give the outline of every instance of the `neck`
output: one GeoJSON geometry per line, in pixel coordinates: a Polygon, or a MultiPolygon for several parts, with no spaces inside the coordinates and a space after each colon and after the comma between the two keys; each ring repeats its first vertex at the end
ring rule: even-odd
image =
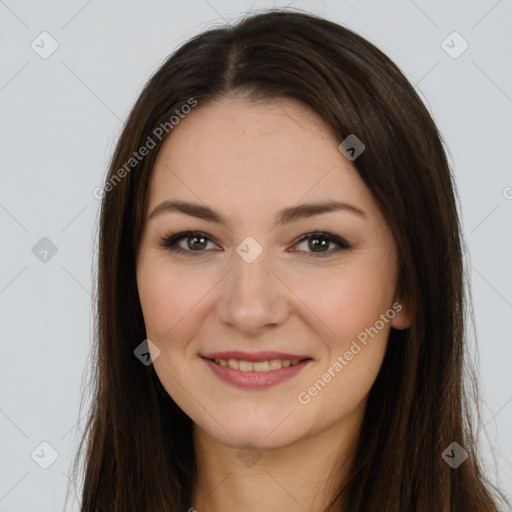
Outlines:
{"type": "MultiPolygon", "coordinates": [[[[260,451],[255,447],[242,450],[221,444],[198,426],[194,425],[194,446],[198,471],[196,483],[193,492],[193,508],[200,512],[219,512],[227,510],[242,510],[249,512],[268,510],[322,512],[348,476],[348,469],[352,460],[352,452],[361,423],[362,414],[340,424],[335,424],[328,430],[277,449],[260,451]]],[[[336,510],[340,510],[346,496],[346,491],[336,503],[336,510]]]]}

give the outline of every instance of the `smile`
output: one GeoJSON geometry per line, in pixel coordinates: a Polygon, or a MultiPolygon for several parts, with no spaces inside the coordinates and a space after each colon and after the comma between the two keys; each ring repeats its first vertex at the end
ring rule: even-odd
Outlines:
{"type": "Polygon", "coordinates": [[[251,361],[232,359],[213,359],[202,357],[201,358],[212,372],[214,376],[224,382],[237,387],[256,390],[265,389],[287,381],[296,375],[313,362],[312,358],[288,360],[272,359],[260,361],[251,361]]]}
{"type": "Polygon", "coordinates": [[[225,367],[227,366],[232,369],[244,371],[253,371],[266,372],[297,365],[301,361],[297,360],[284,360],[274,359],[255,362],[233,359],[226,360],[224,359],[213,359],[215,363],[225,367]]]}

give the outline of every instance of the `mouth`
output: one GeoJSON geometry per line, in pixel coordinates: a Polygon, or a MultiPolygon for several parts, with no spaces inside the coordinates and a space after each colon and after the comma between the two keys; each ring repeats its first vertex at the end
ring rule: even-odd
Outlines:
{"type": "MultiPolygon", "coordinates": [[[[282,359],[275,357],[267,359],[263,359],[256,355],[248,356],[254,361],[249,361],[245,354],[246,359],[229,358],[225,355],[218,357],[200,357],[210,369],[213,375],[225,383],[241,388],[252,390],[260,390],[268,388],[284,382],[294,377],[311,364],[313,364],[313,359],[309,357],[297,357],[294,359],[282,359]]],[[[221,354],[213,354],[216,356],[221,354]]]]}
{"type": "Polygon", "coordinates": [[[308,357],[307,358],[297,359],[269,359],[258,361],[250,361],[242,359],[228,358],[230,359],[210,358],[205,358],[217,365],[222,367],[226,367],[244,372],[270,372],[282,369],[283,368],[293,367],[306,361],[313,360],[308,357]]]}

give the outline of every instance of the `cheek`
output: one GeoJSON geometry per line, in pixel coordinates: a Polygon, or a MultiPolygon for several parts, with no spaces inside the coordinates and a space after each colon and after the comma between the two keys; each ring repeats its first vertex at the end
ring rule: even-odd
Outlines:
{"type": "MultiPolygon", "coordinates": [[[[395,291],[394,270],[390,265],[383,265],[369,260],[364,264],[331,271],[322,276],[317,276],[302,282],[302,289],[298,294],[307,298],[307,305],[329,329],[322,329],[322,333],[326,333],[321,338],[325,348],[325,367],[322,371],[330,369],[335,378],[330,375],[325,375],[325,381],[329,381],[321,397],[317,402],[317,406],[327,403],[339,403],[339,397],[343,395],[343,406],[347,412],[353,407],[367,394],[379,371],[386,349],[391,320],[394,316],[394,312],[391,308],[395,291]]],[[[335,416],[339,411],[331,411],[335,416]]]]}
{"type": "Polygon", "coordinates": [[[388,271],[387,278],[381,267],[362,266],[358,268],[345,269],[341,272],[332,272],[328,279],[316,279],[315,283],[304,281],[302,294],[307,292],[307,304],[330,329],[329,335],[321,337],[325,348],[325,362],[318,368],[318,372],[306,382],[302,390],[301,400],[308,401],[309,412],[314,416],[323,417],[324,424],[330,424],[352,413],[356,408],[361,407],[375,380],[383,361],[390,329],[390,321],[394,315],[391,308],[394,291],[393,274],[388,271]],[[383,322],[381,314],[386,318],[383,322]]]}
{"type": "Polygon", "coordinates": [[[137,274],[139,296],[148,338],[155,340],[162,350],[169,347],[168,341],[173,340],[173,347],[193,336],[193,332],[188,333],[188,329],[200,326],[200,322],[191,320],[201,312],[201,301],[215,284],[215,280],[211,278],[207,272],[201,272],[197,269],[187,270],[170,268],[166,265],[156,265],[142,266],[137,274]]]}
{"type": "Polygon", "coordinates": [[[179,285],[174,278],[172,283],[166,272],[155,266],[142,267],[139,271],[137,277],[138,288],[140,301],[147,333],[149,339],[153,338],[155,342],[161,341],[169,330],[174,326],[180,317],[180,311],[183,307],[184,300],[179,301],[179,285]]]}
{"type": "Polygon", "coordinates": [[[327,327],[328,337],[335,343],[342,343],[357,337],[360,332],[374,324],[391,307],[395,288],[393,274],[389,269],[368,265],[362,265],[349,268],[329,270],[322,275],[312,275],[305,279],[299,278],[294,286],[298,296],[305,298],[304,303],[327,327]]]}

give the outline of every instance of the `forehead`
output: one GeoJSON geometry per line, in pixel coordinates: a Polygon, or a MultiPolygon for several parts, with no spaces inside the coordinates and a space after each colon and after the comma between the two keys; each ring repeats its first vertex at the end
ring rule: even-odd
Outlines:
{"type": "Polygon", "coordinates": [[[341,153],[338,148],[340,141],[318,115],[297,100],[283,99],[254,103],[241,98],[225,98],[221,100],[200,104],[175,127],[160,149],[152,172],[149,199],[151,205],[170,198],[199,199],[226,209],[231,205],[257,208],[295,204],[303,199],[308,201],[331,199],[358,201],[368,209],[373,199],[354,167],[341,153]]]}

